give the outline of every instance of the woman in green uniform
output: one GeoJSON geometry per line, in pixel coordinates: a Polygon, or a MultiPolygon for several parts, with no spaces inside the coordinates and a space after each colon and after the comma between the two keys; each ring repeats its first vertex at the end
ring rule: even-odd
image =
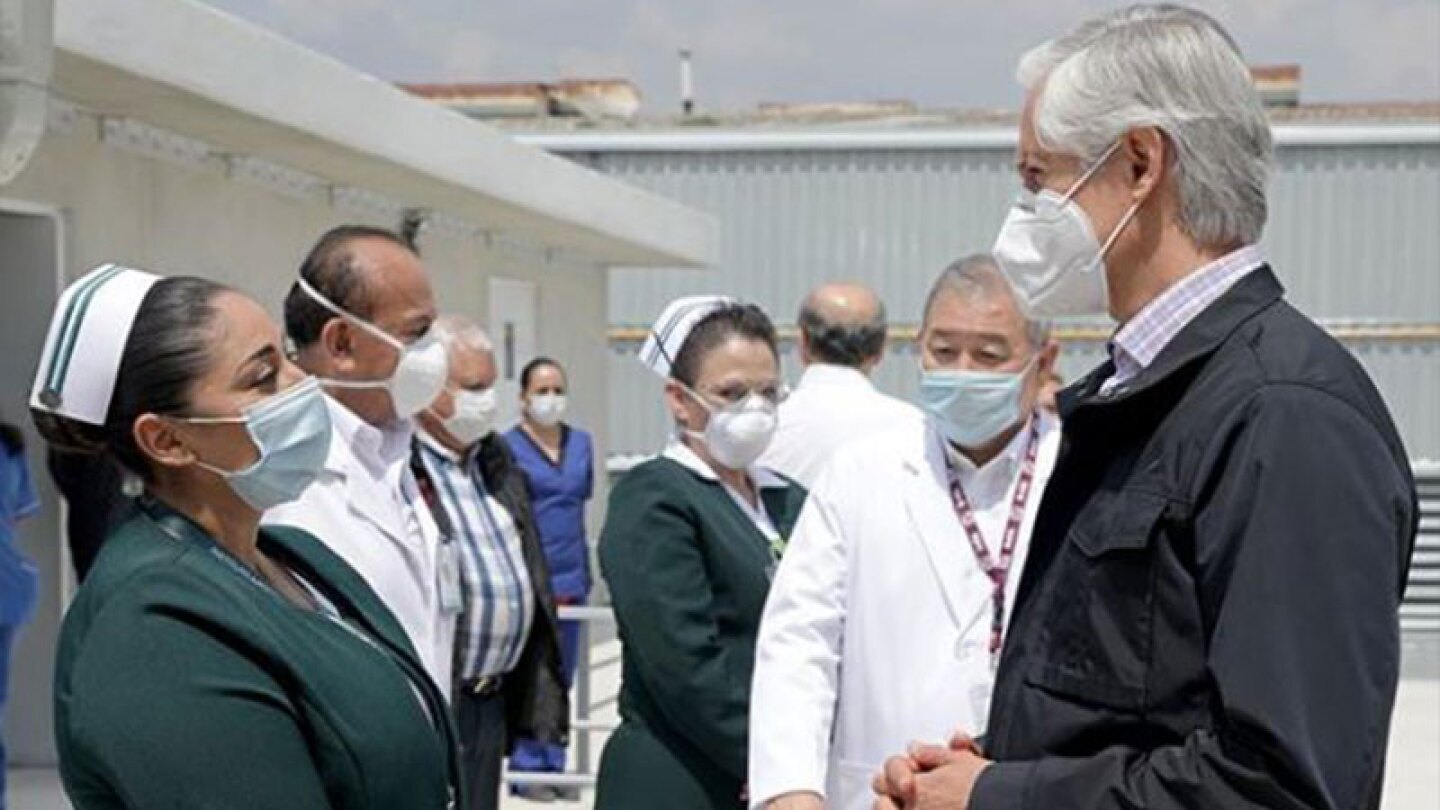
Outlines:
{"type": "Polygon", "coordinates": [[[70,449],[106,453],[145,484],[135,516],[110,536],[67,615],[60,638],[55,687],[56,732],[64,786],[76,810],[296,810],[424,810],[454,807],[459,798],[454,739],[444,698],[427,676],[400,626],[358,575],[314,538],[300,531],[258,527],[263,510],[295,497],[316,478],[332,433],[320,389],[285,359],[276,325],[251,298],[200,278],[164,278],[107,264],[71,285],[57,305],[32,395],[31,410],[46,439],[70,449]]]}
{"type": "Polygon", "coordinates": [[[709,296],[677,300],[661,316],[641,352],[641,361],[666,380],[664,396],[678,433],[660,457],[633,468],[614,488],[599,546],[601,568],[609,588],[623,646],[622,723],[605,748],[599,771],[598,810],[742,808],[747,760],[748,706],[756,634],[772,573],[805,498],[802,488],[754,464],[773,436],[781,390],[774,328],[761,309],[709,296]]]}

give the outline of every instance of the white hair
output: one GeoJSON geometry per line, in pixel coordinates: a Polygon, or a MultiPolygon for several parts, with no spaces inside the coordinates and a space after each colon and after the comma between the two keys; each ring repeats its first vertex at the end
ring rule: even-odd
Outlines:
{"type": "Polygon", "coordinates": [[[447,345],[452,356],[455,352],[466,350],[481,354],[493,354],[493,345],[487,333],[477,324],[462,316],[450,315],[442,315],[435,321],[434,328],[447,345]]]}
{"type": "Polygon", "coordinates": [[[1027,339],[1034,350],[1041,350],[1051,337],[1052,327],[1051,322],[1028,318],[1016,299],[1013,288],[1004,275],[992,255],[981,253],[963,257],[945,268],[932,284],[925,301],[922,324],[928,325],[934,303],[942,292],[951,292],[965,301],[974,302],[990,300],[996,297],[1003,297],[1011,303],[1017,316],[1022,318],[1027,339]]]}
{"type": "Polygon", "coordinates": [[[1272,140],[1269,124],[1245,62],[1235,43],[1217,21],[1199,11],[1172,5],[1137,5],[1088,20],[1071,32],[1025,53],[1018,68],[1018,82],[1035,97],[1034,124],[1037,139],[1047,150],[1076,155],[1090,165],[1131,128],[1157,127],[1173,145],[1180,203],[1179,227],[1199,246],[1214,248],[1258,242],[1267,218],[1266,188],[1272,157],[1272,140]]]}

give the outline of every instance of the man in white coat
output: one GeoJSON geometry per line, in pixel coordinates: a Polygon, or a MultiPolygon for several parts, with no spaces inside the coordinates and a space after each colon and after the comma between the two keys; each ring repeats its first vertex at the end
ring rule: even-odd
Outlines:
{"type": "Polygon", "coordinates": [[[795,391],[780,405],[777,433],[759,463],[811,488],[834,451],[845,443],[910,422],[919,423],[923,417],[914,406],[878,391],[869,376],[883,356],[888,332],[884,304],[870,288],[854,283],[826,283],[814,289],[806,297],[799,310],[799,355],[805,370],[795,391]]]}
{"type": "Polygon", "coordinates": [[[751,703],[749,781],[752,806],[781,810],[828,807],[848,810],[871,807],[871,779],[889,755],[915,741],[945,743],[958,728],[978,734],[984,728],[1003,631],[1026,558],[1029,535],[1059,445],[1059,423],[1035,403],[1059,353],[1045,325],[1026,321],[992,259],[973,255],[943,271],[928,296],[920,340],[921,405],[928,419],[849,444],[837,452],[812,490],[773,583],[759,633],[751,703]]]}
{"type": "Polygon", "coordinates": [[[431,405],[447,381],[447,347],[433,328],[437,315],[432,288],[420,257],[399,237],[385,230],[345,225],[326,233],[307,256],[285,303],[286,334],[296,349],[296,362],[325,385],[334,435],[322,473],[299,499],[267,512],[264,523],[297,526],[315,535],[361,575],[400,622],[437,686],[449,696],[456,618],[461,606],[458,562],[445,555],[438,528],[410,469],[414,415],[431,405]]]}

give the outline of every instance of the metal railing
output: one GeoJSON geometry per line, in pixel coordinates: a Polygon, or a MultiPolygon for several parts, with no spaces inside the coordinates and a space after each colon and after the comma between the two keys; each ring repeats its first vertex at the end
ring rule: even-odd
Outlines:
{"type": "Polygon", "coordinates": [[[594,674],[597,669],[619,664],[618,657],[597,662],[594,658],[594,626],[598,624],[612,625],[615,617],[608,606],[560,606],[558,611],[561,621],[579,621],[579,636],[575,674],[571,692],[572,717],[569,773],[505,771],[505,780],[509,785],[518,786],[541,785],[555,787],[572,787],[589,788],[594,786],[597,772],[596,753],[593,736],[612,732],[616,725],[594,719],[596,707],[614,698],[608,695],[597,701],[594,689],[594,674]]]}

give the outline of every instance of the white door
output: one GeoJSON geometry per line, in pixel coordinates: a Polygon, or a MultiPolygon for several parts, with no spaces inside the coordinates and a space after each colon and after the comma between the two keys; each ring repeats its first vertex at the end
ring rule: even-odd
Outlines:
{"type": "Polygon", "coordinates": [[[537,353],[538,292],[535,283],[503,278],[491,278],[489,282],[489,307],[488,330],[494,345],[498,373],[496,387],[500,408],[500,425],[502,429],[508,428],[519,419],[519,381],[521,370],[537,353]]]}
{"type": "Polygon", "coordinates": [[[0,346],[0,417],[24,430],[31,478],[41,504],[41,512],[17,525],[14,536],[22,552],[36,563],[40,573],[40,600],[32,620],[21,628],[10,656],[9,693],[5,708],[4,729],[11,766],[53,765],[55,761],[51,690],[56,639],[71,584],[67,547],[63,537],[60,501],[47,471],[45,447],[33,428],[28,412],[28,395],[61,278],[63,234],[61,221],[55,213],[14,201],[0,200],[0,290],[0,346]]]}

